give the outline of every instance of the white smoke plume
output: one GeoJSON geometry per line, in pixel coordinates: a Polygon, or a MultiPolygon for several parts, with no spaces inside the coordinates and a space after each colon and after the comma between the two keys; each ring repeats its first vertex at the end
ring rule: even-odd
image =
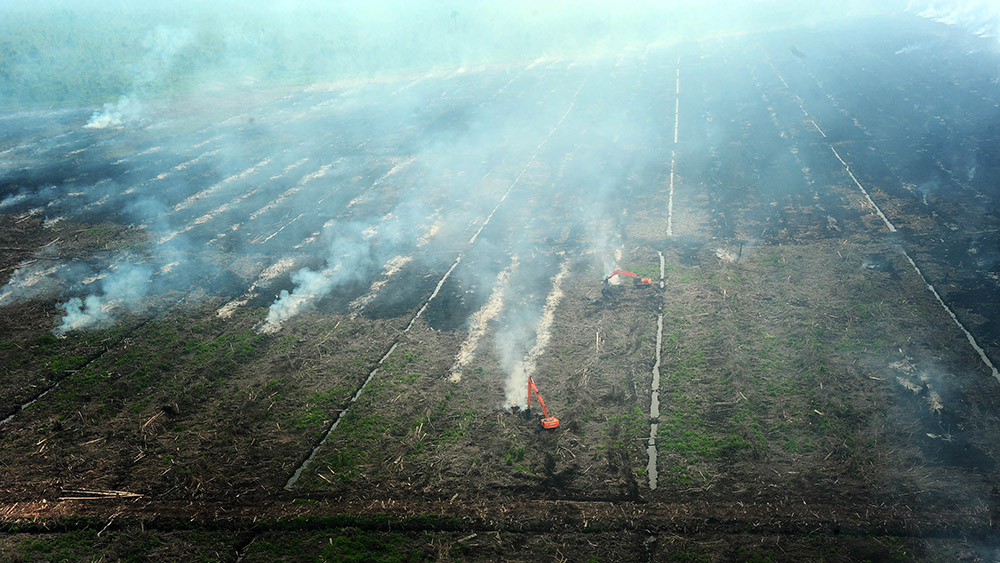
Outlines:
{"type": "Polygon", "coordinates": [[[319,271],[306,267],[292,274],[291,280],[295,285],[292,291],[282,290],[269,309],[267,317],[260,329],[263,333],[273,333],[280,329],[284,321],[314,307],[316,302],[329,294],[336,288],[345,283],[362,280],[377,268],[375,254],[377,250],[371,239],[378,233],[378,229],[361,223],[353,222],[344,224],[334,223],[326,228],[325,236],[329,242],[329,254],[326,267],[319,271]]]}
{"type": "Polygon", "coordinates": [[[149,266],[125,263],[119,265],[101,280],[101,291],[84,297],[74,297],[56,307],[64,313],[60,325],[53,330],[56,335],[62,336],[71,331],[109,326],[114,320],[113,310],[117,307],[127,307],[135,305],[146,295],[153,271],[149,266]]]}
{"type": "Polygon", "coordinates": [[[520,265],[517,256],[512,256],[511,264],[497,275],[493,290],[486,302],[470,319],[469,335],[463,343],[456,357],[449,379],[452,383],[460,383],[462,376],[462,371],[473,359],[480,340],[486,332],[487,326],[499,313],[503,306],[504,297],[507,292],[511,275],[517,270],[520,265]]]}
{"type": "Polygon", "coordinates": [[[169,71],[177,55],[193,41],[195,37],[193,32],[185,28],[175,28],[163,25],[159,25],[150,33],[146,37],[143,42],[143,47],[146,51],[139,77],[138,87],[143,88],[153,85],[165,74],[169,71]]]}
{"type": "Polygon", "coordinates": [[[965,28],[975,35],[985,38],[993,38],[1000,47],[1000,4],[992,0],[960,0],[948,2],[921,3],[916,6],[911,4],[910,11],[919,10],[916,15],[952,26],[960,26],[965,28]],[[919,6],[925,6],[922,10],[919,6]]]}
{"type": "Polygon", "coordinates": [[[292,291],[282,290],[276,300],[270,307],[264,324],[260,330],[265,333],[273,333],[280,329],[283,322],[306,310],[311,309],[317,301],[329,294],[340,282],[340,278],[337,274],[344,270],[339,265],[318,272],[308,268],[303,268],[292,274],[291,281],[296,285],[292,291]]]}
{"type": "Polygon", "coordinates": [[[194,35],[189,29],[177,29],[160,25],[147,35],[142,44],[146,52],[135,76],[129,94],[121,96],[116,103],[105,103],[102,110],[94,112],[84,128],[99,129],[118,127],[135,120],[141,115],[142,105],[137,99],[157,83],[170,69],[178,53],[193,42],[194,35]]]}
{"type": "Polygon", "coordinates": [[[103,296],[97,295],[89,295],[82,298],[77,297],[69,299],[66,303],[57,306],[64,314],[61,325],[53,331],[58,335],[64,335],[68,332],[93,327],[103,326],[109,324],[112,318],[108,311],[103,296]]]}
{"type": "Polygon", "coordinates": [[[927,49],[929,46],[919,43],[913,43],[905,46],[901,48],[894,52],[895,55],[900,55],[907,54],[927,49]]]}
{"type": "Polygon", "coordinates": [[[141,111],[141,104],[127,96],[123,96],[115,103],[106,103],[101,111],[95,111],[87,123],[83,128],[96,129],[102,129],[122,126],[125,122],[130,121],[138,117],[141,111]]]}
{"type": "Polygon", "coordinates": [[[519,317],[520,321],[507,326],[505,330],[497,334],[497,346],[501,362],[507,374],[504,384],[505,399],[503,407],[509,410],[515,407],[523,409],[527,407],[527,387],[528,377],[534,374],[539,356],[543,353],[551,338],[551,331],[556,309],[563,296],[561,285],[569,270],[569,260],[562,262],[560,270],[552,279],[552,287],[547,297],[540,316],[532,332],[531,317],[523,315],[519,317]],[[534,343],[528,353],[523,353],[531,339],[533,331],[534,343]]]}
{"type": "Polygon", "coordinates": [[[16,205],[28,199],[28,195],[23,193],[19,193],[7,197],[0,201],[0,210],[9,207],[16,205]]]}

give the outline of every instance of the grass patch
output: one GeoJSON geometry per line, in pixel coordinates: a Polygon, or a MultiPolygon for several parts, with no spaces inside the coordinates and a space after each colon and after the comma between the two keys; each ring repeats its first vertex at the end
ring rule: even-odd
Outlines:
{"type": "Polygon", "coordinates": [[[510,466],[516,463],[523,461],[525,454],[525,446],[520,446],[516,447],[512,446],[507,452],[505,456],[505,461],[506,465],[510,466]]]}
{"type": "Polygon", "coordinates": [[[341,401],[345,400],[345,395],[348,391],[344,386],[340,386],[324,392],[315,392],[309,397],[307,405],[304,411],[294,420],[293,425],[296,430],[304,430],[308,428],[318,426],[329,420],[333,415],[332,411],[341,401]]]}
{"type": "Polygon", "coordinates": [[[662,417],[657,435],[657,444],[661,451],[676,453],[689,461],[708,461],[727,458],[745,449],[750,445],[742,435],[734,432],[722,435],[712,432],[697,416],[673,410],[668,416],[662,417]]]}

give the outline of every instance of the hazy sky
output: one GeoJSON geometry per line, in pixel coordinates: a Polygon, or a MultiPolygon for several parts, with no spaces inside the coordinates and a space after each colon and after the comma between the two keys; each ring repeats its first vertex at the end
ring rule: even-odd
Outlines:
{"type": "Polygon", "coordinates": [[[31,103],[92,103],[105,101],[140,86],[151,94],[187,90],[215,82],[301,82],[411,70],[530,60],[543,56],[570,57],[616,54],[627,49],[641,49],[655,42],[670,43],[710,36],[801,25],[822,20],[862,14],[899,12],[907,7],[898,2],[836,1],[799,2],[767,0],[744,2],[723,1],[613,2],[609,0],[482,2],[435,0],[416,3],[390,0],[337,4],[313,1],[204,3],[184,0],[164,5],[121,1],[2,1],[0,9],[0,87],[0,95],[10,106],[31,103]]]}
{"type": "Polygon", "coordinates": [[[1000,5],[986,0],[916,1],[819,0],[811,2],[780,0],[733,1],[729,0],[632,2],[611,0],[472,2],[454,0],[349,2],[337,4],[317,1],[253,2],[227,1],[208,3],[183,0],[162,4],[128,1],[2,0],[0,12],[0,106],[106,102],[141,87],[145,95],[194,90],[215,83],[296,83],[415,70],[531,60],[540,57],[578,57],[614,54],[655,44],[797,26],[844,17],[905,12],[968,28],[971,32],[996,36],[1000,26],[1000,5]]]}

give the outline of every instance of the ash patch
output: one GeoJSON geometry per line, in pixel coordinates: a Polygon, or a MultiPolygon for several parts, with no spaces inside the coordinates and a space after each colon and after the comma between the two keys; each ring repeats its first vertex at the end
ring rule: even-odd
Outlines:
{"type": "Polygon", "coordinates": [[[909,357],[889,365],[896,373],[900,398],[919,422],[923,434],[915,436],[916,444],[930,464],[953,467],[989,473],[996,467],[996,461],[978,446],[969,441],[966,430],[974,427],[967,417],[951,406],[957,404],[968,406],[968,402],[960,391],[949,385],[929,370],[917,367],[909,357]]]}
{"type": "Polygon", "coordinates": [[[863,269],[882,272],[886,273],[891,280],[899,280],[900,276],[894,267],[891,260],[884,254],[878,253],[867,255],[861,265],[863,269]]]}

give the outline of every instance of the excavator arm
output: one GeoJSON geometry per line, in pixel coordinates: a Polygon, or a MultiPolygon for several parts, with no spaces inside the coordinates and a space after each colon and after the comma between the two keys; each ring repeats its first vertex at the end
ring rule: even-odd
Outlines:
{"type": "Polygon", "coordinates": [[[652,285],[652,279],[648,277],[641,277],[634,273],[626,270],[617,269],[605,278],[605,282],[609,282],[614,276],[619,275],[630,277],[634,279],[634,282],[637,287],[646,287],[652,285]]]}

